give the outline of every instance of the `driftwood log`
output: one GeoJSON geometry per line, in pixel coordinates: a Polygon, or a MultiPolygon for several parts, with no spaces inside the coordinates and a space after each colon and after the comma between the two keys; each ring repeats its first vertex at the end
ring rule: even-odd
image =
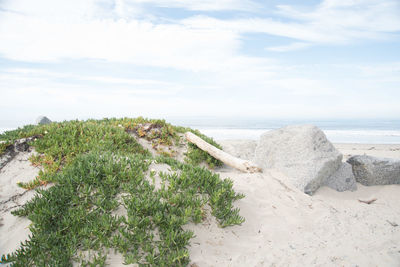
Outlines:
{"type": "Polygon", "coordinates": [[[370,200],[359,200],[361,199],[357,200],[362,203],[370,204],[376,201],[378,199],[374,198],[370,200]]]}
{"type": "Polygon", "coordinates": [[[253,163],[249,161],[237,158],[223,151],[208,143],[196,135],[190,132],[185,132],[185,136],[188,141],[194,144],[202,150],[208,153],[215,158],[232,167],[244,172],[253,173],[258,172],[262,172],[261,168],[260,168],[253,163]]]}

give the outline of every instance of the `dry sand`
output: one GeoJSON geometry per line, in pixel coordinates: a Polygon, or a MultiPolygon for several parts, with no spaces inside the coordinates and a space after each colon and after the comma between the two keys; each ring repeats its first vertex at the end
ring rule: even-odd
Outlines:
{"type": "Polygon", "coordinates": [[[400,159],[400,144],[352,144],[340,143],[338,144],[334,144],[337,149],[344,155],[344,159],[346,159],[353,155],[362,155],[364,154],[377,157],[381,157],[394,158],[400,159]]]}
{"type": "Polygon", "coordinates": [[[234,180],[235,190],[246,194],[246,198],[236,203],[247,221],[241,226],[236,226],[223,229],[218,228],[214,220],[210,217],[208,222],[199,225],[189,225],[190,229],[194,230],[196,237],[192,241],[192,246],[190,250],[192,261],[199,266],[400,266],[400,228],[392,225],[400,224],[400,187],[396,185],[367,187],[360,185],[356,192],[339,193],[325,187],[320,189],[315,195],[311,197],[299,191],[285,182],[285,177],[273,170],[265,173],[252,175],[229,172],[220,173],[224,177],[229,177],[234,180]],[[377,197],[377,201],[369,205],[359,202],[358,199],[367,200],[377,197]]]}
{"type": "MultiPolygon", "coordinates": [[[[246,220],[241,226],[220,228],[210,214],[205,221],[196,225],[190,224],[185,227],[194,231],[196,236],[191,242],[190,251],[191,265],[200,267],[207,266],[400,266],[400,185],[378,186],[365,187],[358,183],[358,190],[354,192],[337,192],[325,187],[320,188],[313,197],[299,191],[288,183],[285,176],[274,170],[266,170],[261,174],[244,174],[228,167],[216,170],[224,178],[228,177],[233,180],[235,190],[244,193],[247,197],[236,202],[246,220]],[[378,199],[369,205],[357,200],[369,200],[374,198],[378,199]]],[[[17,181],[29,181],[37,175],[38,169],[31,166],[27,159],[31,153],[22,152],[0,171],[0,254],[11,252],[19,246],[19,242],[25,240],[28,236],[29,220],[12,216],[9,212],[25,202],[35,194],[31,191],[26,193],[15,185],[17,181]]],[[[337,148],[343,153],[346,159],[349,155],[364,154],[383,157],[400,158],[400,145],[380,145],[336,144],[337,148]]],[[[241,154],[243,158],[251,158],[251,146],[244,141],[222,142],[226,150],[233,154],[241,154]]],[[[122,259],[117,255],[109,259],[113,266],[124,266],[115,259],[122,259]]]]}
{"type": "Polygon", "coordinates": [[[21,152],[16,155],[17,156],[0,170],[0,250],[0,254],[10,253],[19,247],[20,242],[25,240],[30,232],[28,228],[30,221],[26,218],[19,217],[11,215],[11,211],[16,209],[25,203],[35,195],[35,191],[27,191],[17,186],[17,182],[27,182],[33,179],[37,176],[39,169],[31,165],[28,159],[32,154],[34,152],[21,152]]]}

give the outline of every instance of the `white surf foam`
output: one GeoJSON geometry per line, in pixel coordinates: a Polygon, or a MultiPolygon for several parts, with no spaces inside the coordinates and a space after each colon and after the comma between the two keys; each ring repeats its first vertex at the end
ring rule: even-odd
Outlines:
{"type": "MultiPolygon", "coordinates": [[[[383,144],[400,144],[400,131],[390,130],[323,130],[329,140],[334,143],[360,143],[383,144]]],[[[232,139],[248,139],[257,140],[264,133],[272,129],[245,129],[223,128],[203,128],[199,129],[202,133],[208,136],[212,137],[217,140],[232,139]]]]}

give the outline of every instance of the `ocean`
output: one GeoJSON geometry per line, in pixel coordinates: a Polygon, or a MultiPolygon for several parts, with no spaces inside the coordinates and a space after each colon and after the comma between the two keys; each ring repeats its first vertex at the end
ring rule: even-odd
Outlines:
{"type": "MultiPolygon", "coordinates": [[[[313,124],[323,130],[329,140],[334,143],[353,143],[376,144],[400,144],[400,120],[277,120],[255,119],[239,119],[201,118],[175,118],[166,119],[172,124],[194,128],[199,130],[206,135],[212,137],[217,140],[230,139],[251,139],[256,140],[264,133],[268,131],[289,125],[306,124],[313,124]]],[[[0,125],[0,133],[9,130],[15,129],[17,127],[7,127],[7,125],[0,125]]]]}
{"type": "Polygon", "coordinates": [[[199,130],[206,135],[210,136],[217,140],[230,139],[251,139],[256,140],[264,133],[271,130],[280,128],[288,125],[311,124],[315,125],[323,130],[329,140],[334,143],[353,143],[376,144],[400,144],[400,120],[274,120],[252,119],[233,119],[229,120],[207,119],[197,119],[195,120],[177,121],[174,123],[195,128],[199,130]]]}

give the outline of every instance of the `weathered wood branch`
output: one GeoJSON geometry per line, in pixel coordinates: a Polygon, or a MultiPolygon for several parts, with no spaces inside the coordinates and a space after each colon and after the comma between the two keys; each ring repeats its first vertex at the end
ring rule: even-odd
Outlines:
{"type": "Polygon", "coordinates": [[[253,163],[249,161],[237,158],[223,151],[208,143],[196,135],[190,132],[185,132],[185,136],[188,141],[194,144],[202,150],[208,153],[215,158],[232,167],[244,172],[254,173],[255,172],[262,172],[262,169],[257,166],[253,163]]]}
{"type": "Polygon", "coordinates": [[[357,200],[362,203],[370,204],[376,201],[377,199],[378,198],[374,198],[370,200],[359,200],[361,199],[357,200]]]}

